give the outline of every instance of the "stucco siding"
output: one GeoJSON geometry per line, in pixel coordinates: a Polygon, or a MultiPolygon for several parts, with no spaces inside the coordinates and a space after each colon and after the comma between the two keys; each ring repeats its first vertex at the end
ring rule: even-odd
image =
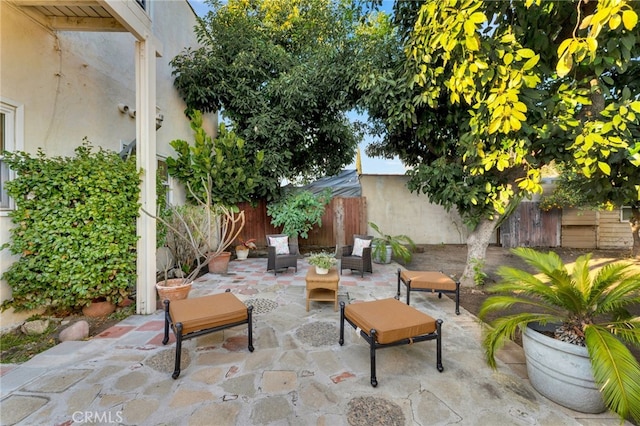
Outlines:
{"type": "MultiPolygon", "coordinates": [[[[118,109],[118,104],[125,104],[132,112],[136,107],[135,36],[125,32],[90,32],[56,31],[47,28],[14,5],[0,0],[0,97],[20,103],[24,111],[24,151],[34,153],[41,147],[48,156],[71,156],[85,137],[94,145],[120,152],[121,143],[128,143],[136,138],[136,119],[118,109]]],[[[198,47],[193,28],[197,20],[186,0],[149,2],[153,33],[161,48],[162,57],[156,57],[156,87],[158,112],[164,116],[161,128],[156,131],[156,150],[159,157],[175,155],[169,144],[174,139],[193,140],[192,131],[184,113],[185,105],[174,87],[169,62],[186,47],[198,47]]],[[[5,212],[0,215],[0,245],[8,241],[11,223],[5,212]]],[[[0,252],[0,272],[5,271],[14,259],[6,249],[0,252]]],[[[14,317],[10,310],[1,314],[1,327],[7,327],[25,316],[14,317]]],[[[208,114],[205,118],[205,127],[210,133],[215,129],[216,115],[208,114]]],[[[0,284],[0,302],[10,297],[10,288],[3,280],[0,284]]],[[[185,197],[179,191],[173,199],[179,201],[185,197]]]]}
{"type": "Polygon", "coordinates": [[[442,207],[431,203],[426,195],[412,193],[406,188],[407,177],[402,175],[361,175],[362,195],[367,199],[367,220],[376,223],[383,232],[390,235],[406,234],[412,238],[416,244],[462,244],[466,243],[468,231],[456,210],[448,212],[442,207]]]}

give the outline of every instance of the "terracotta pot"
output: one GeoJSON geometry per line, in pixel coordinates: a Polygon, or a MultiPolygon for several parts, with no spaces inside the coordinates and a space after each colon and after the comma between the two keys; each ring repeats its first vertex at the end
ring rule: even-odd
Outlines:
{"type": "Polygon", "coordinates": [[[161,281],[156,283],[156,288],[161,302],[167,299],[171,301],[178,300],[186,299],[187,298],[192,286],[192,282],[185,283],[183,278],[175,278],[161,281]]]}
{"type": "Polygon", "coordinates": [[[228,265],[230,260],[231,252],[223,252],[218,255],[210,259],[208,263],[209,272],[217,274],[226,274],[228,270],[228,265]]]}
{"type": "Polygon", "coordinates": [[[114,312],[116,308],[115,304],[107,301],[94,301],[89,305],[82,308],[82,311],[85,316],[94,318],[106,316],[114,312]]]}

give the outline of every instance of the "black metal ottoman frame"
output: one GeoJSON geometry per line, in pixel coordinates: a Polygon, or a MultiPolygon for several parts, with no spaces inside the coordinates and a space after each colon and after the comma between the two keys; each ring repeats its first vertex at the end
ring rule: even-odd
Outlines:
{"type": "MultiPolygon", "coordinates": [[[[377,349],[408,344],[430,340],[436,340],[437,370],[443,372],[441,337],[441,328],[443,321],[440,319],[436,319],[436,331],[433,333],[413,337],[400,340],[392,343],[382,344],[376,342],[376,329],[371,329],[369,334],[360,329],[360,335],[369,343],[370,347],[371,386],[376,387],[378,383],[376,375],[376,361],[375,352],[377,349]]],[[[344,325],[345,319],[355,330],[359,329],[354,323],[345,316],[344,312],[345,306],[345,302],[340,302],[340,334],[339,343],[342,347],[344,343],[344,325]]]]}
{"type": "Polygon", "coordinates": [[[438,298],[442,299],[442,293],[451,293],[455,294],[455,312],[458,316],[460,313],[459,305],[460,295],[460,280],[455,280],[456,290],[445,290],[434,288],[411,288],[411,279],[406,282],[401,278],[401,269],[398,269],[397,275],[398,279],[397,286],[397,294],[396,299],[400,300],[401,290],[400,291],[401,285],[400,287],[401,282],[404,283],[407,289],[406,302],[408,306],[410,303],[410,295],[411,291],[438,292],[438,298]]]}
{"type": "Polygon", "coordinates": [[[169,310],[170,300],[164,300],[165,310],[165,321],[163,345],[166,345],[169,340],[169,332],[170,324],[173,324],[172,328],[176,337],[176,350],[174,371],[172,374],[172,379],[177,379],[180,374],[181,353],[182,341],[195,337],[233,327],[244,324],[248,324],[248,348],[251,353],[255,350],[252,341],[252,314],[253,306],[247,306],[247,319],[245,320],[210,328],[208,328],[196,331],[183,335],[182,332],[183,326],[181,322],[175,323],[172,322],[169,310]]]}

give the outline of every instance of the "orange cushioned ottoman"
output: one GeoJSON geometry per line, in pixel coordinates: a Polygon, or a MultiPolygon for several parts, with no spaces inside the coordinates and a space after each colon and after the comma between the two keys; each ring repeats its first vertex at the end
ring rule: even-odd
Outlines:
{"type": "Polygon", "coordinates": [[[416,271],[402,270],[399,268],[397,272],[398,276],[397,289],[397,294],[396,298],[400,300],[401,288],[401,282],[405,284],[407,291],[406,304],[410,305],[410,295],[411,291],[423,291],[438,292],[438,297],[441,298],[443,293],[455,293],[455,311],[458,316],[460,313],[459,307],[460,287],[460,282],[453,279],[441,272],[431,271],[416,271]]]}
{"type": "Polygon", "coordinates": [[[384,347],[395,346],[436,339],[437,370],[443,372],[441,357],[441,330],[442,320],[434,318],[393,298],[366,302],[358,303],[346,306],[344,302],[340,302],[340,345],[344,345],[344,324],[345,320],[355,328],[358,333],[370,344],[371,378],[371,386],[377,386],[375,355],[375,350],[384,347]]]}
{"type": "Polygon", "coordinates": [[[175,367],[172,376],[175,380],[180,374],[181,348],[183,340],[243,324],[248,324],[248,348],[252,353],[254,349],[252,342],[252,306],[247,306],[228,290],[224,293],[196,298],[171,301],[165,299],[165,323],[163,345],[169,341],[169,328],[171,327],[176,337],[176,344],[175,367]]]}

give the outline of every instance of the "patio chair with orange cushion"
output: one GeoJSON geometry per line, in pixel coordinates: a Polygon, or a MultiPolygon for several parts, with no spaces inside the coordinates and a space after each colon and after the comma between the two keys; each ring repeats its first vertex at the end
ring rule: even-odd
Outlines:
{"type": "Polygon", "coordinates": [[[351,304],[345,307],[345,303],[340,301],[340,331],[339,344],[344,345],[344,322],[347,321],[370,345],[371,386],[377,387],[375,350],[382,348],[414,343],[429,340],[436,340],[436,367],[439,372],[443,372],[442,357],[441,332],[442,320],[434,318],[394,298],[378,300],[351,304]]]}
{"type": "Polygon", "coordinates": [[[401,292],[401,283],[404,283],[407,289],[406,304],[410,305],[410,295],[411,291],[417,291],[437,293],[439,298],[442,298],[442,293],[455,293],[455,311],[458,316],[460,313],[459,307],[460,289],[460,284],[459,280],[455,280],[441,272],[429,271],[417,271],[401,270],[400,267],[397,271],[398,276],[397,287],[397,294],[396,298],[399,299],[401,292]]]}
{"type": "Polygon", "coordinates": [[[253,306],[247,306],[227,289],[224,293],[195,298],[171,301],[165,299],[165,323],[163,344],[167,344],[169,340],[169,329],[172,329],[176,337],[175,367],[171,378],[177,379],[180,374],[180,368],[182,341],[188,339],[244,324],[248,324],[248,350],[253,353],[252,314],[253,306]]]}

